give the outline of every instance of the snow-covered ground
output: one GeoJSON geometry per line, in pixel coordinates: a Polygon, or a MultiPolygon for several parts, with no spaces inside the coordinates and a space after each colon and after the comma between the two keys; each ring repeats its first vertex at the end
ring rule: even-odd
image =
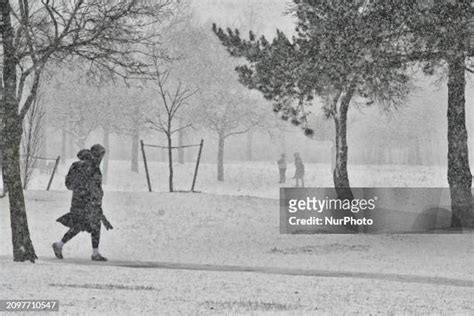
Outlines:
{"type": "MultiPolygon", "coordinates": [[[[279,177],[276,162],[225,162],[225,182],[216,181],[216,165],[205,163],[200,165],[195,189],[202,192],[213,194],[236,195],[244,195],[278,199],[279,195],[279,177]]],[[[348,165],[350,179],[352,187],[448,187],[445,167],[435,166],[381,165],[348,165]]],[[[148,191],[143,165],[140,164],[139,173],[130,172],[130,162],[124,161],[110,161],[107,182],[104,186],[105,191],[133,191],[144,192],[148,191]]],[[[333,187],[331,167],[327,164],[306,164],[305,186],[310,187],[333,187]]],[[[158,192],[168,192],[168,163],[150,162],[149,167],[153,191],[158,192]]],[[[187,163],[183,165],[174,164],[175,181],[175,190],[190,190],[195,166],[195,163],[187,163]]],[[[53,190],[66,190],[64,183],[64,178],[72,161],[69,161],[65,164],[60,166],[51,188],[53,190]]],[[[33,190],[44,190],[47,186],[49,174],[36,174],[28,187],[33,190]]],[[[293,186],[294,165],[289,164],[287,172],[287,183],[283,186],[293,186]]]]}
{"type": "Polygon", "coordinates": [[[7,201],[1,199],[0,244],[0,297],[5,298],[47,298],[60,300],[62,314],[200,314],[205,313],[226,314],[230,313],[285,314],[316,313],[337,314],[346,312],[371,313],[471,314],[474,294],[474,243],[473,234],[380,235],[279,235],[279,200],[254,197],[188,193],[105,192],[104,209],[116,229],[102,234],[101,251],[114,262],[118,260],[163,262],[189,265],[206,264],[211,271],[202,271],[132,268],[114,266],[84,265],[90,255],[90,237],[84,232],[64,247],[65,261],[52,259],[51,243],[59,239],[66,229],[54,220],[68,210],[70,191],[28,191],[26,195],[31,234],[40,260],[34,266],[28,263],[18,264],[11,262],[10,234],[7,201]],[[278,268],[366,273],[356,278],[346,278],[212,271],[214,265],[244,266],[278,268]],[[439,284],[421,281],[411,283],[373,278],[371,274],[386,275],[411,275],[415,278],[445,278],[447,283],[439,284]],[[455,286],[458,281],[469,282],[463,286],[455,286]]]}
{"type": "Polygon", "coordinates": [[[9,262],[1,261],[1,297],[13,297],[49,299],[54,298],[60,301],[60,315],[227,315],[231,314],[246,315],[402,315],[472,315],[472,298],[474,294],[471,288],[444,286],[424,284],[390,282],[374,280],[321,278],[247,273],[237,273],[116,268],[93,266],[78,266],[39,262],[35,266],[28,264],[20,265],[9,262]]]}
{"type": "MultiPolygon", "coordinates": [[[[455,234],[397,235],[283,235],[279,233],[279,187],[276,166],[273,162],[231,163],[225,164],[226,180],[223,184],[215,180],[215,164],[201,164],[196,189],[203,193],[167,193],[167,171],[165,163],[150,163],[154,193],[148,193],[143,169],[137,174],[129,171],[129,162],[111,161],[103,208],[116,229],[102,233],[101,250],[111,261],[107,264],[89,265],[90,236],[83,232],[64,247],[65,261],[58,261],[52,254],[51,243],[60,239],[66,229],[54,220],[68,210],[71,192],[64,189],[64,176],[69,164],[60,167],[50,192],[43,191],[49,177],[45,174],[36,176],[26,194],[28,217],[32,237],[39,259],[36,265],[11,262],[11,241],[7,199],[0,200],[0,299],[59,299],[61,314],[227,314],[339,314],[343,313],[424,314],[473,314],[474,282],[474,241],[472,233],[455,234]],[[156,268],[140,268],[124,267],[120,260],[135,262],[152,262],[156,268]],[[247,267],[254,267],[274,274],[247,272],[247,267]],[[309,275],[310,271],[316,271],[319,276],[309,275]]],[[[411,187],[445,187],[445,169],[433,167],[384,166],[349,166],[352,186],[411,187]]],[[[331,186],[332,182],[328,164],[307,164],[307,186],[331,186]]],[[[175,165],[176,190],[190,190],[194,164],[175,165]]],[[[294,173],[290,166],[288,178],[294,173]]]]}

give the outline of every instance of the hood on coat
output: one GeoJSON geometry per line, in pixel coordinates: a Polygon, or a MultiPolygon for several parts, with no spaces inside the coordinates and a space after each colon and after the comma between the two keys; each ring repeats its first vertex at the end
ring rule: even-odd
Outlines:
{"type": "Polygon", "coordinates": [[[92,158],[92,154],[91,154],[90,150],[86,149],[82,149],[77,153],[77,157],[81,160],[88,160],[92,158]]]}

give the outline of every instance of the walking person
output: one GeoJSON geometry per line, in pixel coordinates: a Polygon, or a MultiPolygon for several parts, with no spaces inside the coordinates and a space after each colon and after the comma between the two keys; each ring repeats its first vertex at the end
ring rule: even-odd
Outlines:
{"type": "Polygon", "coordinates": [[[301,180],[301,187],[304,187],[304,178],[305,170],[304,165],[300,156],[299,153],[295,153],[294,156],[295,170],[295,174],[293,178],[296,179],[296,187],[299,187],[299,180],[301,180]]]}
{"type": "Polygon", "coordinates": [[[62,250],[63,246],[70,240],[82,231],[86,231],[91,234],[92,248],[92,254],[91,259],[94,261],[108,261],[99,252],[101,222],[108,229],[114,229],[103,214],[102,207],[103,190],[102,189],[102,175],[100,169],[100,164],[102,159],[105,154],[105,148],[100,145],[93,145],[90,150],[82,150],[77,154],[80,161],[73,163],[66,177],[66,185],[68,189],[73,190],[70,212],[57,219],[57,221],[70,228],[60,241],[52,244],[55,255],[58,259],[63,259],[62,250]]]}
{"type": "Polygon", "coordinates": [[[280,179],[279,183],[285,183],[286,181],[286,171],[287,167],[286,156],[284,153],[282,153],[280,158],[277,162],[279,170],[279,173],[280,179]]]}

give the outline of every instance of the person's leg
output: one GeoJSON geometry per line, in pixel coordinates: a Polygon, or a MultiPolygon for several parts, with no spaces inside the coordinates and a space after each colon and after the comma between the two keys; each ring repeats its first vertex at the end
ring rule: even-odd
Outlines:
{"type": "Polygon", "coordinates": [[[80,233],[80,231],[79,229],[71,228],[65,234],[61,240],[58,244],[62,247],[63,245],[69,241],[78,234],[80,233]]]}
{"type": "Polygon", "coordinates": [[[96,251],[98,254],[98,250],[100,241],[100,226],[96,227],[91,231],[91,238],[93,251],[96,251]]]}
{"type": "Polygon", "coordinates": [[[91,257],[93,261],[107,261],[107,258],[103,257],[99,252],[100,234],[100,232],[101,226],[99,222],[99,225],[95,225],[92,230],[91,232],[92,250],[92,257],[91,257]]]}
{"type": "Polygon", "coordinates": [[[302,187],[305,187],[304,182],[304,177],[301,178],[302,187]]]}
{"type": "Polygon", "coordinates": [[[285,183],[286,181],[286,169],[282,169],[282,183],[285,183]]]}
{"type": "Polygon", "coordinates": [[[66,232],[66,233],[61,240],[61,241],[53,243],[52,245],[55,256],[59,259],[63,259],[62,250],[63,247],[65,243],[66,243],[78,234],[80,231],[79,229],[71,228],[66,232]]]}
{"type": "Polygon", "coordinates": [[[279,174],[280,178],[279,183],[283,183],[283,169],[279,169],[279,174]]]}

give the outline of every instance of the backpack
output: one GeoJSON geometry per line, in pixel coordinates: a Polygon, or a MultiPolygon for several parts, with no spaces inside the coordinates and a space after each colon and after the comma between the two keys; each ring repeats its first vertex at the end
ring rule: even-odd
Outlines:
{"type": "Polygon", "coordinates": [[[65,184],[67,189],[70,190],[76,190],[86,185],[87,179],[87,166],[86,162],[82,161],[77,161],[72,164],[65,179],[65,184]]]}

